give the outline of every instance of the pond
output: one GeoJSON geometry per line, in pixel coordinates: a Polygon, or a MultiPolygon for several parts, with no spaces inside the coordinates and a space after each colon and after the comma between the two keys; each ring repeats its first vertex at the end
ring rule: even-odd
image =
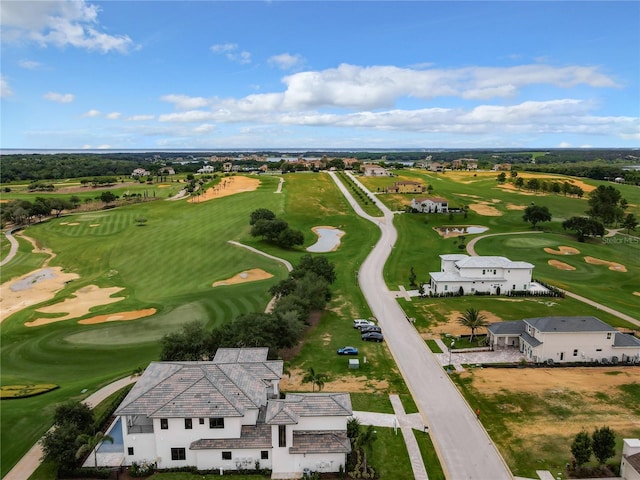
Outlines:
{"type": "Polygon", "coordinates": [[[340,244],[340,239],[345,233],[345,232],[335,227],[325,226],[320,227],[315,227],[311,230],[318,236],[318,240],[312,245],[305,250],[315,253],[320,253],[333,251],[337,250],[340,244]]]}
{"type": "Polygon", "coordinates": [[[488,227],[480,226],[449,226],[445,227],[433,227],[439,234],[445,238],[448,238],[462,235],[483,233],[489,229],[488,227]]]}

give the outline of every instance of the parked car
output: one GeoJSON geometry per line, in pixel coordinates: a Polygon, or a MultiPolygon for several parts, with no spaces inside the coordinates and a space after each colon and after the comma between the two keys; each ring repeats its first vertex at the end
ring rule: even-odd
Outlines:
{"type": "Polygon", "coordinates": [[[354,328],[359,329],[366,326],[373,326],[376,324],[373,322],[368,320],[362,319],[355,319],[354,322],[354,328]]]}
{"type": "Polygon", "coordinates": [[[370,326],[365,326],[360,329],[360,330],[362,334],[372,332],[376,332],[381,333],[381,327],[380,327],[376,325],[368,325],[370,326]]]}
{"type": "Polygon", "coordinates": [[[345,347],[338,349],[337,352],[338,355],[358,355],[358,349],[355,347],[349,346],[345,346],[345,347]]]}
{"type": "Polygon", "coordinates": [[[365,341],[369,341],[382,342],[384,339],[382,333],[378,332],[369,332],[361,335],[362,340],[365,341]]]}

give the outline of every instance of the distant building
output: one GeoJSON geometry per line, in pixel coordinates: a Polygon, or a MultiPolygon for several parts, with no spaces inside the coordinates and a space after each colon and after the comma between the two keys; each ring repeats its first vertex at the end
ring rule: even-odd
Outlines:
{"type": "Polygon", "coordinates": [[[197,173],[202,174],[210,174],[215,172],[215,167],[211,165],[206,165],[201,168],[197,170],[197,173]]]}
{"type": "Polygon", "coordinates": [[[425,198],[416,198],[412,199],[411,206],[414,210],[425,213],[447,213],[449,209],[448,208],[448,202],[445,198],[439,197],[429,197],[425,198]]]}
{"type": "Polygon", "coordinates": [[[364,176],[390,176],[390,172],[386,169],[378,165],[374,164],[364,164],[360,166],[360,170],[364,176]]]}
{"type": "Polygon", "coordinates": [[[444,166],[442,163],[438,162],[431,162],[427,164],[427,166],[428,170],[434,172],[440,172],[444,171],[444,166]]]}
{"type": "Polygon", "coordinates": [[[147,176],[151,175],[150,171],[147,170],[142,168],[135,168],[131,174],[131,177],[138,177],[147,176]]]}
{"type": "Polygon", "coordinates": [[[395,184],[387,188],[387,193],[422,193],[425,191],[425,187],[422,183],[413,181],[400,181],[393,183],[395,184]]]}
{"type": "Polygon", "coordinates": [[[513,166],[509,163],[496,163],[494,166],[493,170],[496,171],[510,171],[512,167],[513,166]]]}

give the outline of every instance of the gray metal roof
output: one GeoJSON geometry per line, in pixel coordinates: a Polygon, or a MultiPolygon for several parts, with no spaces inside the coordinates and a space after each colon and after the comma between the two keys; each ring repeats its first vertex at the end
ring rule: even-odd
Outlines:
{"type": "Polygon", "coordinates": [[[305,454],[348,453],[351,451],[351,446],[345,430],[336,430],[332,431],[293,431],[293,445],[289,449],[289,453],[296,454],[302,453],[305,454]]]}
{"type": "Polygon", "coordinates": [[[487,327],[487,330],[496,335],[519,335],[525,331],[525,326],[524,321],[520,320],[515,321],[510,321],[493,323],[487,327]]]}
{"type": "Polygon", "coordinates": [[[525,322],[542,332],[549,333],[553,332],[564,333],[587,332],[616,332],[617,330],[595,317],[591,316],[558,316],[556,317],[544,317],[524,319],[525,322]]]}
{"type": "Polygon", "coordinates": [[[226,417],[243,416],[247,409],[255,409],[267,404],[267,391],[272,381],[280,378],[277,372],[282,372],[283,361],[264,361],[261,365],[257,363],[173,362],[152,362],[116,411],[115,415],[143,415],[156,418],[226,417]]]}
{"type": "Polygon", "coordinates": [[[634,336],[627,334],[622,333],[618,331],[615,336],[613,347],[636,347],[640,348],[640,340],[634,336]]]}
{"type": "Polygon", "coordinates": [[[522,332],[520,336],[521,339],[528,344],[533,348],[534,348],[542,344],[542,342],[541,342],[532,336],[525,332],[522,332]]]}

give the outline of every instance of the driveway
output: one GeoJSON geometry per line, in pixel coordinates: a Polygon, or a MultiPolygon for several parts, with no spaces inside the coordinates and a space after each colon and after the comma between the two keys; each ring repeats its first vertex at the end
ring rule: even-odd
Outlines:
{"type": "Polygon", "coordinates": [[[447,478],[454,479],[500,480],[513,478],[497,449],[472,410],[441,366],[439,361],[428,348],[406,316],[385,284],[382,272],[386,261],[397,239],[397,232],[393,225],[393,213],[374,197],[375,202],[383,213],[384,217],[372,217],[364,213],[345,187],[334,174],[330,173],[339,188],[358,214],[377,224],[381,231],[381,238],[363,263],[358,275],[360,286],[367,301],[383,330],[387,344],[406,382],[431,434],[447,478]]]}

